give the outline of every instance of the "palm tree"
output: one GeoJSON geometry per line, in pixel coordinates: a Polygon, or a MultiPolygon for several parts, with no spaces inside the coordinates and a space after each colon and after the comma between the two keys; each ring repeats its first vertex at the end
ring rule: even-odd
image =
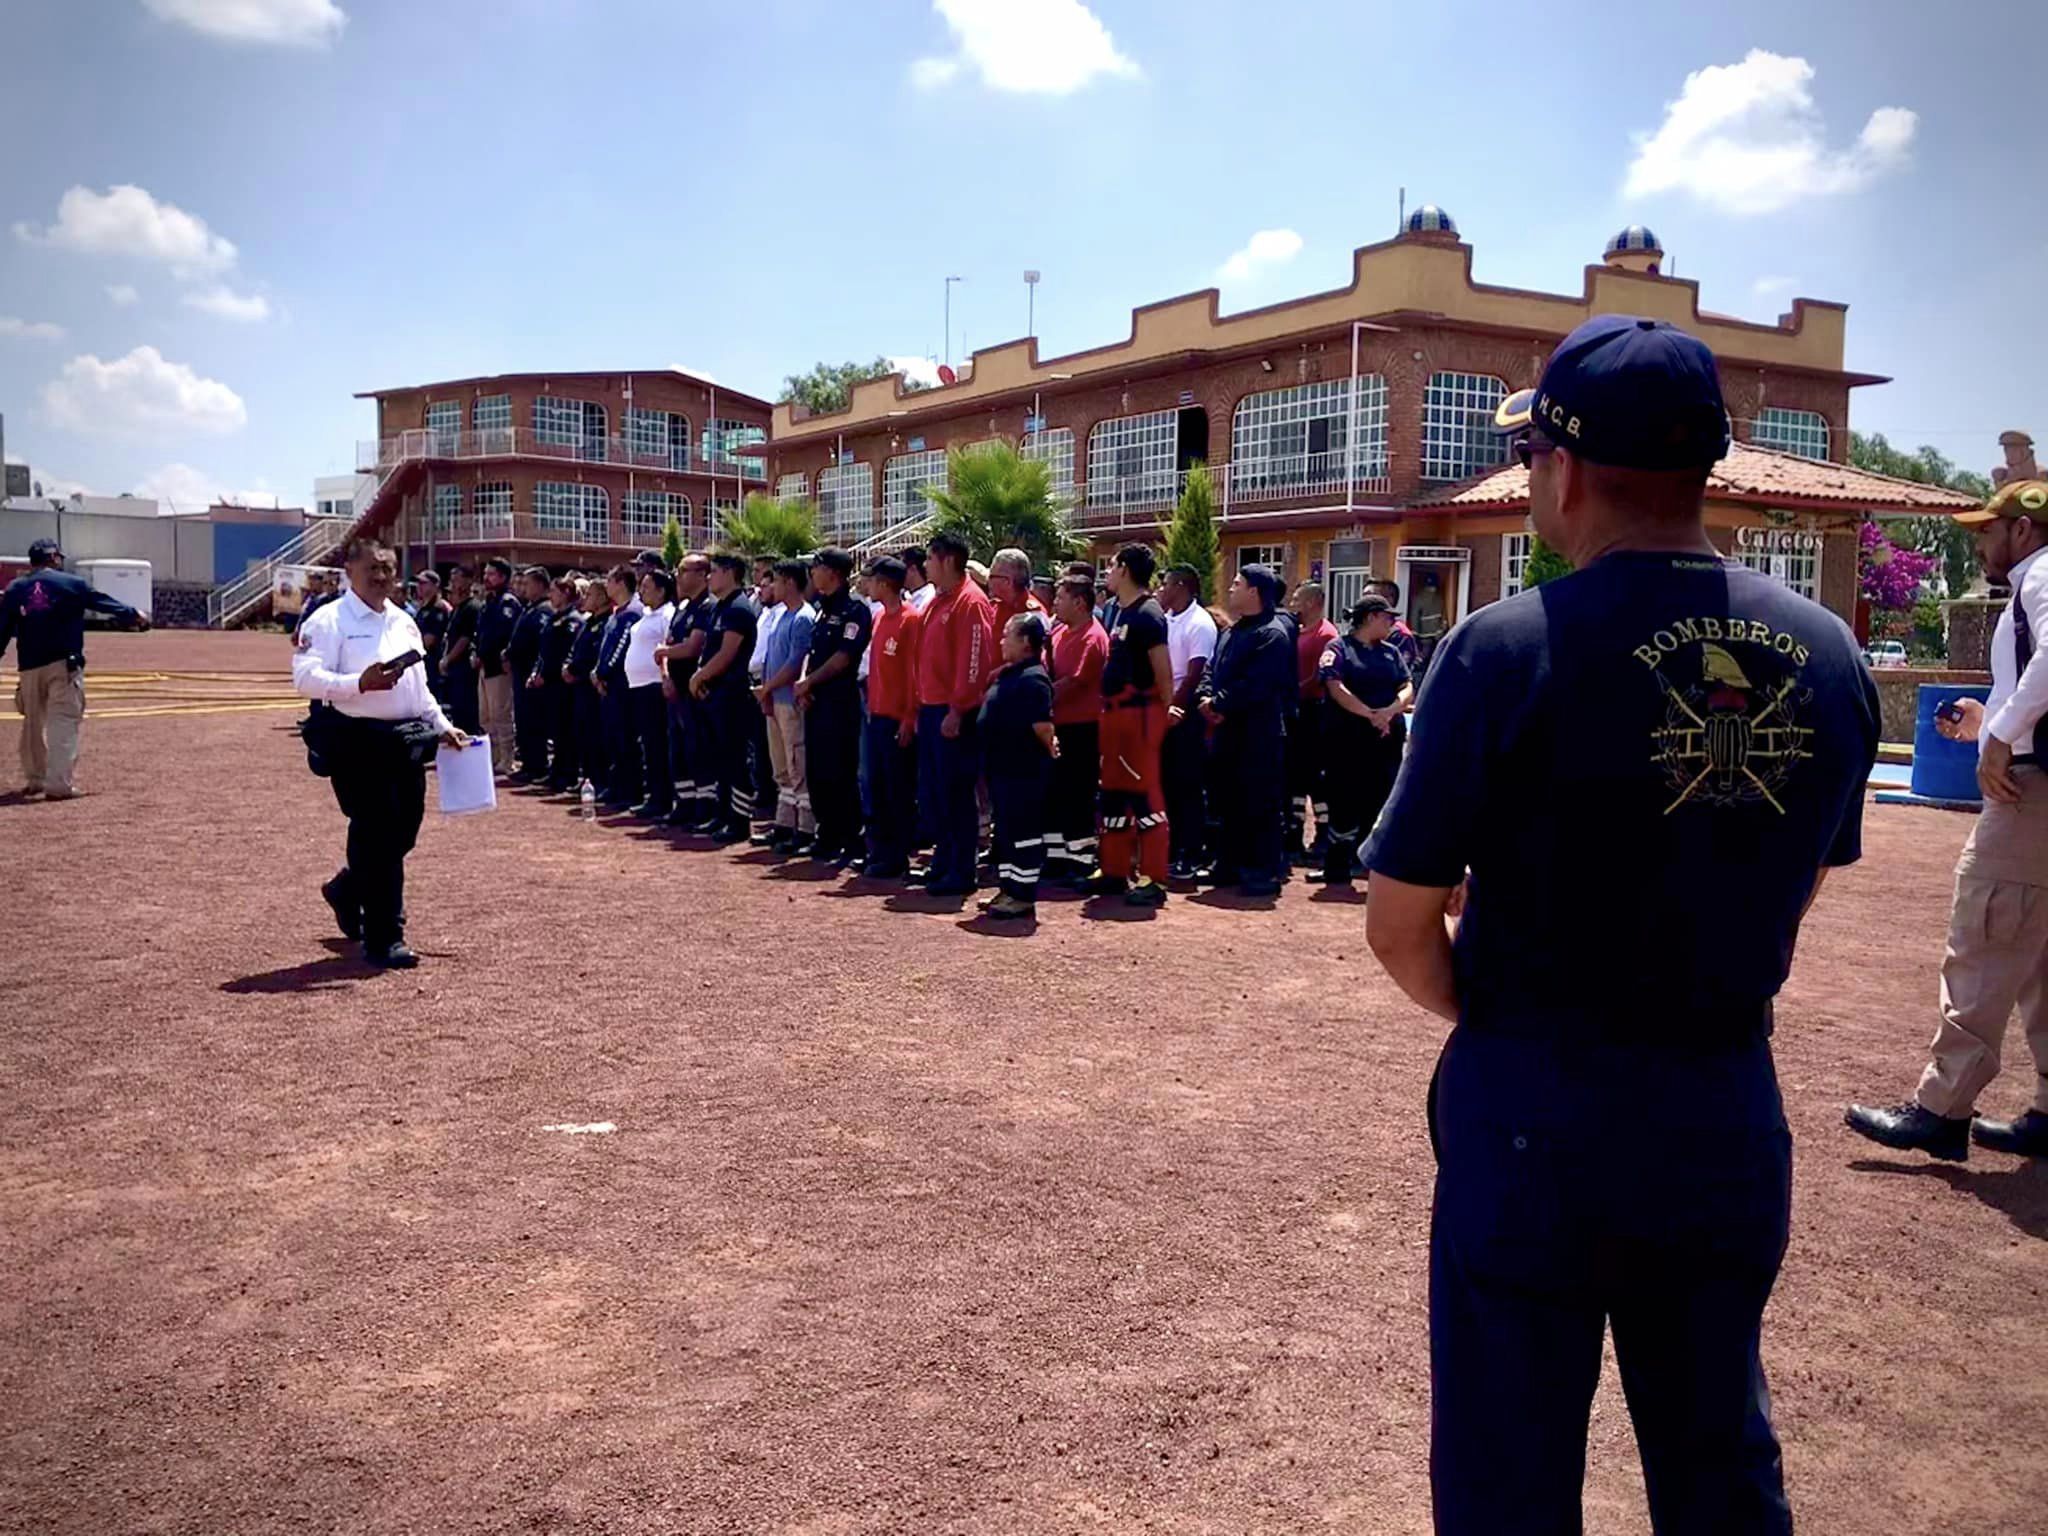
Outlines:
{"type": "Polygon", "coordinates": [[[1071,530],[1064,505],[1053,491],[1047,464],[1023,456],[1015,445],[1001,440],[952,448],[948,454],[948,483],[923,488],[933,510],[933,530],[955,532],[964,538],[977,559],[986,560],[1003,547],[1017,547],[1030,556],[1035,570],[1045,570],[1081,554],[1086,543],[1071,530]]]}
{"type": "Polygon", "coordinates": [[[818,549],[820,538],[816,507],[809,501],[801,498],[784,501],[759,491],[748,494],[740,511],[725,518],[722,544],[749,557],[799,557],[818,549]]]}

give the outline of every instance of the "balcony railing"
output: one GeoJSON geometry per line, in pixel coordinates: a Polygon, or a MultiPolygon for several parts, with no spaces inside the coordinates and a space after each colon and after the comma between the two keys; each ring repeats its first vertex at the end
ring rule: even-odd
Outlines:
{"type": "MultiPolygon", "coordinates": [[[[635,518],[623,520],[549,516],[544,518],[522,511],[509,518],[502,514],[466,514],[434,521],[433,542],[438,546],[489,545],[501,546],[509,542],[565,544],[620,550],[637,550],[660,545],[667,524],[635,518]]],[[[686,544],[701,548],[715,539],[709,522],[694,517],[682,529],[686,544]]],[[[417,545],[426,543],[424,532],[411,534],[411,542],[417,545]]]]}
{"type": "Polygon", "coordinates": [[[1384,456],[1376,459],[1339,450],[1326,452],[1278,455],[1242,460],[1218,467],[1218,497],[1231,503],[1260,502],[1333,492],[1342,494],[1348,482],[1355,495],[1386,495],[1392,489],[1384,456]]]}
{"type": "Polygon", "coordinates": [[[700,474],[766,484],[766,460],[722,451],[713,457],[681,447],[658,452],[635,446],[628,437],[574,438],[522,428],[446,430],[416,429],[358,444],[358,469],[363,472],[386,472],[409,460],[465,462],[512,458],[554,459],[567,462],[601,464],[660,472],[700,474]]]}

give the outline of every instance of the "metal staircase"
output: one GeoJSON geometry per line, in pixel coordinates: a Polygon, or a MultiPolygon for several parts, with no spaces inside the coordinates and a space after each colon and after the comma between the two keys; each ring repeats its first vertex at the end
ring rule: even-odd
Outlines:
{"type": "Polygon", "coordinates": [[[273,592],[281,570],[296,566],[316,566],[326,563],[342,544],[354,520],[351,516],[311,519],[302,531],[240,577],[216,587],[208,596],[208,625],[220,629],[251,615],[273,592]]]}
{"type": "Polygon", "coordinates": [[[894,552],[913,543],[929,530],[935,519],[935,513],[927,509],[863,539],[852,545],[848,552],[855,558],[857,565],[864,564],[867,558],[894,552]]]}

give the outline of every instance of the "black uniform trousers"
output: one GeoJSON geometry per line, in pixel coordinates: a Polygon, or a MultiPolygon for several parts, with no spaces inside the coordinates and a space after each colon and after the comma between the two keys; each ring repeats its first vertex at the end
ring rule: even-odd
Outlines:
{"type": "Polygon", "coordinates": [[[611,771],[606,787],[606,802],[625,807],[638,801],[643,785],[641,748],[633,717],[629,691],[622,679],[608,681],[601,703],[601,717],[611,771]]]}
{"type": "Polygon", "coordinates": [[[581,679],[571,689],[575,728],[577,762],[582,776],[591,782],[595,794],[601,798],[608,794],[611,765],[603,724],[603,703],[590,679],[581,679]]]}
{"type": "Polygon", "coordinates": [[[1217,869],[1244,882],[1277,882],[1283,874],[1283,849],[1285,720],[1278,710],[1247,712],[1237,717],[1226,716],[1216,732],[1215,747],[1220,842],[1217,869]]]}
{"type": "Polygon", "coordinates": [[[1376,822],[1390,794],[1402,761],[1404,730],[1398,724],[1393,734],[1384,735],[1364,719],[1342,711],[1332,702],[1318,732],[1318,747],[1322,755],[1322,782],[1328,805],[1323,867],[1328,880],[1349,880],[1355,870],[1358,850],[1376,822]]]}
{"type": "Polygon", "coordinates": [[[576,686],[562,681],[558,676],[545,683],[541,691],[542,712],[548,735],[548,781],[553,787],[566,789],[574,787],[579,776],[578,734],[576,720],[576,686]]]}
{"type": "Polygon", "coordinates": [[[917,742],[898,746],[899,721],[889,717],[869,715],[864,726],[870,812],[868,819],[869,875],[892,879],[906,872],[915,834],[917,774],[916,770],[917,742]]]}
{"type": "Polygon", "coordinates": [[[1638,1043],[1670,1029],[1669,1019],[1650,1014],[1617,1031],[1627,1044],[1562,1043],[1459,1027],[1439,1063],[1433,1130],[1440,1154],[1431,1232],[1432,1480],[1438,1533],[1579,1532],[1588,1414],[1601,1369],[1603,1334],[1609,1324],[1643,1466],[1653,1528],[1662,1536],[1771,1536],[1792,1531],[1758,1346],[1761,1320],[1789,1233],[1791,1146],[1767,1043],[1696,1049],[1638,1043]]]}
{"type": "Polygon", "coordinates": [[[632,688],[630,692],[632,719],[640,747],[644,802],[650,814],[665,816],[674,806],[674,785],[670,761],[668,709],[661,683],[657,681],[632,688]]]}
{"type": "Polygon", "coordinates": [[[748,710],[745,722],[749,771],[754,802],[748,816],[753,820],[774,821],[779,803],[779,787],[775,779],[767,732],[767,718],[749,692],[747,698],[748,710]]]}
{"type": "Polygon", "coordinates": [[[1085,875],[1095,867],[1098,849],[1097,816],[1101,767],[1100,725],[1093,720],[1054,725],[1061,756],[1052,763],[1046,813],[1047,831],[1045,873],[1055,877],[1085,875]]]}
{"type": "Polygon", "coordinates": [[[402,939],[404,930],[404,859],[415,845],[424,813],[425,768],[411,760],[390,722],[362,720],[330,710],[321,752],[338,805],[347,819],[346,864],[334,879],[333,893],[339,904],[361,909],[365,947],[380,949],[402,939]]]}
{"type": "Polygon", "coordinates": [[[1208,781],[1210,772],[1207,728],[1199,713],[1191,709],[1178,724],[1170,726],[1164,738],[1162,753],[1162,786],[1167,808],[1170,859],[1176,863],[1201,863],[1208,843],[1208,781]]]}
{"type": "Polygon", "coordinates": [[[465,658],[454,665],[442,682],[442,699],[445,711],[454,725],[467,734],[481,734],[480,702],[478,678],[474,665],[465,658]]]}
{"type": "Polygon", "coordinates": [[[1318,840],[1328,832],[1330,819],[1324,770],[1327,758],[1320,741],[1325,714],[1323,702],[1304,700],[1288,720],[1286,805],[1287,853],[1291,858],[1303,845],[1306,826],[1306,806],[1313,805],[1316,814],[1318,840]]]}
{"type": "Polygon", "coordinates": [[[816,826],[815,848],[821,857],[836,854],[858,855],[862,852],[864,830],[859,779],[862,714],[855,684],[838,680],[813,693],[804,723],[806,782],[816,826]]]}
{"type": "Polygon", "coordinates": [[[1037,751],[1038,761],[1023,767],[1008,765],[987,775],[993,822],[992,855],[999,891],[1020,901],[1035,902],[1039,881],[1043,872],[1049,794],[1053,780],[1053,761],[1037,751]]]}
{"type": "Polygon", "coordinates": [[[966,892],[976,888],[979,833],[979,812],[976,790],[980,769],[978,725],[974,717],[962,714],[958,736],[948,740],[940,729],[948,711],[945,705],[920,706],[917,731],[919,801],[929,808],[934,847],[927,885],[943,891],[966,892]]]}
{"type": "Polygon", "coordinates": [[[548,771],[552,713],[548,706],[545,687],[535,688],[528,685],[530,674],[515,674],[513,681],[514,740],[520,771],[529,777],[543,775],[548,771]]]}
{"type": "Polygon", "coordinates": [[[710,705],[691,697],[686,683],[678,685],[682,724],[682,755],[679,773],[679,806],[695,824],[711,820],[718,814],[719,797],[718,742],[710,705]]]}
{"type": "Polygon", "coordinates": [[[722,683],[713,687],[701,710],[709,725],[714,769],[714,797],[710,810],[712,819],[724,830],[746,831],[755,815],[756,799],[753,754],[754,733],[766,723],[749,688],[740,683],[722,683]]]}

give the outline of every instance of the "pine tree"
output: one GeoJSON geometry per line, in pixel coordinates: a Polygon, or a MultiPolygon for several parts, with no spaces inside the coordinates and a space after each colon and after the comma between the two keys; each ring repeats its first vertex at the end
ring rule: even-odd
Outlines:
{"type": "Polygon", "coordinates": [[[671,515],[667,521],[662,535],[661,552],[664,565],[672,572],[679,568],[686,552],[686,546],[683,531],[677,518],[671,515]]]}
{"type": "Polygon", "coordinates": [[[1172,518],[1162,529],[1163,567],[1186,564],[1196,571],[1199,585],[1198,602],[1205,607],[1213,602],[1221,556],[1213,479],[1206,465],[1197,463],[1191,467],[1172,518]]]}

